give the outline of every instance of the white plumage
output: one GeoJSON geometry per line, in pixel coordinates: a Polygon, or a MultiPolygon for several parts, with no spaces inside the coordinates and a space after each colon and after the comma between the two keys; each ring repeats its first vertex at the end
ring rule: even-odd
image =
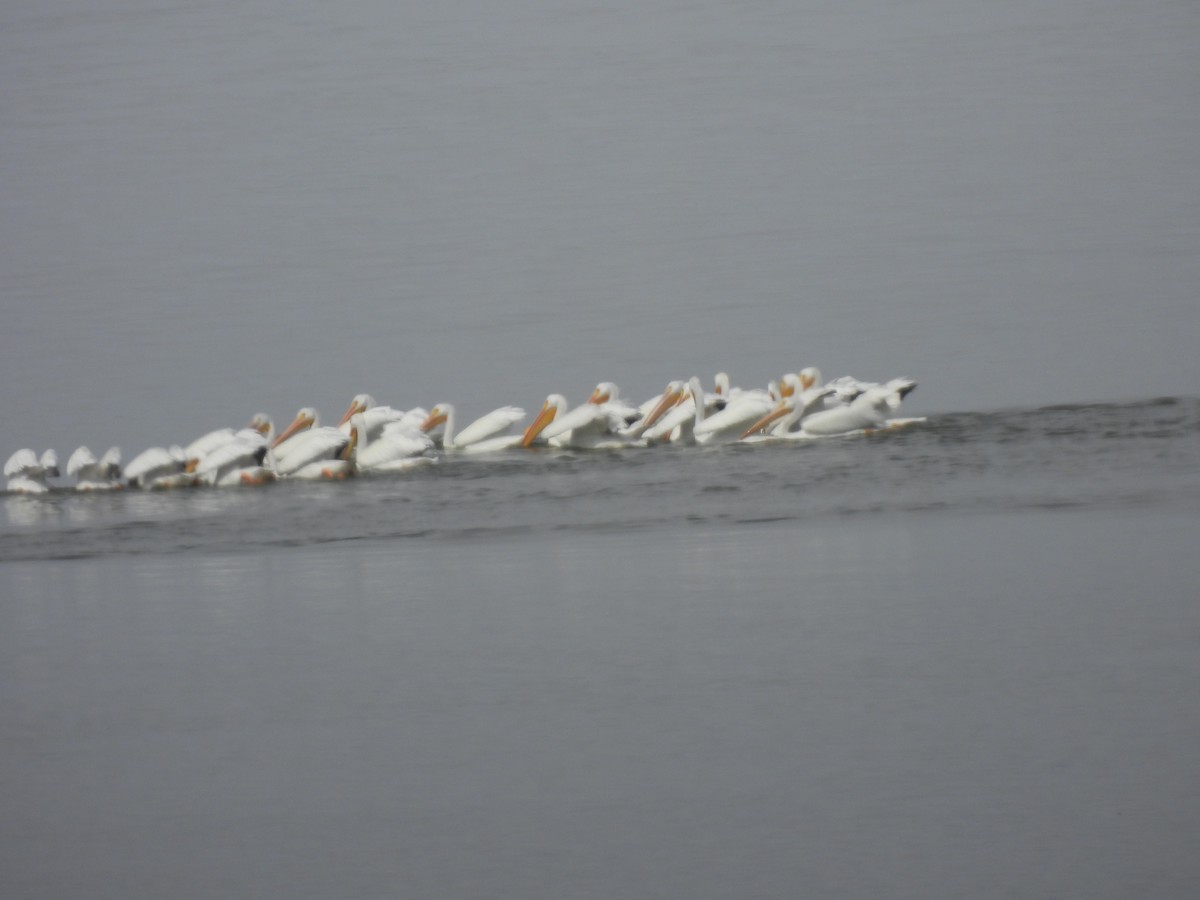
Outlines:
{"type": "Polygon", "coordinates": [[[7,461],[3,471],[7,480],[6,490],[16,493],[45,493],[49,491],[49,486],[46,482],[47,477],[57,477],[59,473],[56,450],[48,449],[39,458],[32,449],[17,450],[7,461]]]}
{"type": "Polygon", "coordinates": [[[454,405],[447,403],[437,403],[420,426],[420,430],[434,437],[440,426],[442,447],[447,451],[478,452],[489,452],[507,449],[519,445],[521,435],[505,434],[526,415],[525,410],[515,406],[506,406],[495,409],[473,421],[459,432],[456,427],[456,411],[454,405]]]}

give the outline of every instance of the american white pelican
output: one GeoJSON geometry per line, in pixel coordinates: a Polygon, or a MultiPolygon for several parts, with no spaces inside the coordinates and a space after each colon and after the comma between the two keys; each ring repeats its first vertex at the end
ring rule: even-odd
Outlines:
{"type": "Polygon", "coordinates": [[[712,444],[738,441],[747,428],[772,409],[780,397],[778,385],[773,381],[766,391],[758,390],[733,391],[724,408],[696,422],[694,426],[694,439],[697,444],[712,444]]]}
{"type": "Polygon", "coordinates": [[[322,475],[326,467],[321,464],[344,457],[343,453],[350,441],[349,435],[338,428],[319,425],[319,416],[313,407],[304,407],[299,410],[293,420],[274,442],[266,459],[266,464],[279,476],[308,478],[331,477],[322,475]]]}
{"type": "Polygon", "coordinates": [[[7,480],[6,490],[16,493],[47,493],[49,489],[46,478],[59,476],[56,451],[47,448],[39,459],[32,449],[22,449],[15,452],[6,462],[3,472],[7,480]]]}
{"type": "Polygon", "coordinates": [[[822,385],[821,371],[815,367],[806,367],[798,372],[784,375],[780,381],[780,395],[784,398],[790,397],[794,393],[811,389],[822,385]]]}
{"type": "Polygon", "coordinates": [[[726,404],[725,400],[720,394],[704,392],[699,377],[693,376],[685,386],[680,400],[651,427],[646,429],[643,436],[649,443],[675,443],[683,445],[695,444],[695,426],[707,417],[723,409],[726,404]]]}
{"type": "Polygon", "coordinates": [[[269,444],[272,451],[278,451],[278,455],[285,455],[288,449],[288,442],[294,437],[308,432],[313,428],[318,426],[319,417],[314,407],[301,407],[291,421],[269,444]]]}
{"type": "MultiPolygon", "coordinates": [[[[274,480],[274,472],[262,464],[269,449],[265,434],[254,427],[237,431],[232,439],[225,442],[196,462],[193,471],[199,484],[221,486],[258,485],[274,480]]],[[[192,466],[193,460],[189,459],[188,466],[192,466]]]]}
{"type": "Polygon", "coordinates": [[[903,398],[916,387],[916,382],[905,378],[898,378],[881,385],[869,387],[848,404],[812,414],[805,418],[801,424],[801,431],[808,436],[830,436],[860,431],[880,429],[889,425],[889,417],[898,409],[903,398]]]}
{"type": "Polygon", "coordinates": [[[231,442],[250,438],[251,433],[256,433],[269,443],[274,433],[274,426],[270,416],[260,413],[254,416],[247,427],[236,431],[231,428],[218,429],[201,436],[184,447],[184,453],[186,458],[185,471],[193,473],[203,460],[222,446],[231,442]]]}
{"type": "Polygon", "coordinates": [[[658,407],[648,418],[649,424],[641,434],[648,444],[675,442],[685,445],[694,443],[694,425],[704,417],[706,411],[703,400],[704,394],[699,378],[694,376],[686,383],[672,381],[661,405],[667,407],[660,416],[658,407]],[[701,397],[699,408],[696,402],[701,397]]]}
{"type": "MultiPolygon", "coordinates": [[[[221,428],[207,433],[196,439],[184,447],[186,459],[190,461],[202,459],[223,444],[233,440],[236,431],[231,428],[221,428]]],[[[195,462],[191,466],[195,468],[195,462]]]]}
{"type": "Polygon", "coordinates": [[[746,429],[741,436],[742,440],[755,441],[778,439],[795,439],[806,437],[799,428],[806,417],[823,410],[825,398],[833,392],[832,388],[821,385],[800,389],[801,376],[789,374],[785,378],[780,391],[785,395],[775,407],[746,429]]]}
{"type": "Polygon", "coordinates": [[[420,407],[406,411],[387,406],[378,405],[372,395],[363,393],[355,396],[336,426],[349,438],[350,432],[350,419],[355,414],[363,414],[370,440],[375,440],[386,430],[399,430],[416,432],[429,413],[420,407]]]}
{"type": "Polygon", "coordinates": [[[564,396],[560,394],[551,394],[546,398],[534,419],[523,433],[519,446],[525,448],[533,446],[535,442],[545,445],[545,440],[541,434],[552,421],[567,409],[567,402],[564,396]]]}
{"type": "Polygon", "coordinates": [[[448,403],[437,403],[420,426],[421,431],[434,437],[440,426],[442,447],[449,452],[463,451],[475,453],[500,451],[519,446],[522,436],[506,433],[526,415],[525,410],[514,406],[500,407],[475,420],[460,431],[456,430],[455,407],[448,403]]]}
{"type": "Polygon", "coordinates": [[[194,477],[186,472],[187,457],[183,448],[173,444],[170,448],[152,447],[145,450],[132,459],[125,467],[124,474],[127,483],[132,486],[146,488],[176,487],[194,483],[194,477]]]}
{"type": "Polygon", "coordinates": [[[643,414],[640,408],[633,406],[620,396],[618,387],[615,383],[606,381],[597,384],[587,402],[591,404],[605,406],[609,415],[621,420],[620,428],[624,428],[638,421],[643,414]]]}
{"type": "Polygon", "coordinates": [[[581,449],[607,449],[628,447],[636,443],[618,433],[625,423],[618,412],[605,403],[589,401],[568,411],[566,399],[560,394],[552,394],[547,397],[534,421],[525,431],[519,446],[529,447],[535,442],[548,444],[555,447],[581,449]]]}
{"type": "Polygon", "coordinates": [[[847,405],[868,389],[880,386],[876,383],[860,381],[852,376],[845,375],[828,382],[828,386],[834,389],[834,393],[826,400],[829,408],[847,405]]]}
{"type": "Polygon", "coordinates": [[[270,416],[264,413],[257,413],[252,418],[247,427],[251,430],[256,431],[263,436],[264,440],[269,444],[272,442],[274,435],[274,423],[270,416]]]}
{"type": "Polygon", "coordinates": [[[119,489],[122,487],[120,480],[120,448],[111,446],[98,460],[87,446],[80,446],[70,457],[67,464],[67,475],[77,479],[76,489],[80,491],[99,491],[119,489]]]}
{"type": "Polygon", "coordinates": [[[847,405],[864,393],[872,389],[881,388],[886,388],[894,393],[891,403],[893,411],[898,408],[900,402],[906,394],[915,388],[916,383],[907,378],[896,378],[882,384],[875,382],[867,382],[861,381],[851,376],[842,376],[827,383],[835,392],[827,401],[830,408],[839,405],[847,405]]]}
{"type": "Polygon", "coordinates": [[[350,420],[351,428],[350,442],[346,452],[347,457],[360,473],[376,473],[405,471],[416,466],[429,464],[433,458],[423,456],[434,447],[432,439],[422,433],[414,435],[404,431],[385,431],[377,438],[371,439],[368,425],[362,413],[353,413],[350,420]],[[429,462],[417,462],[418,458],[429,462]]]}
{"type": "Polygon", "coordinates": [[[682,383],[678,381],[671,381],[663,391],[648,399],[639,405],[638,410],[639,414],[638,424],[641,422],[663,402],[664,398],[672,389],[672,387],[682,383]]]}
{"type": "Polygon", "coordinates": [[[687,384],[679,380],[674,380],[669,382],[661,393],[647,400],[638,407],[638,418],[621,432],[629,437],[644,437],[646,431],[662,419],[669,411],[688,398],[687,384]]]}

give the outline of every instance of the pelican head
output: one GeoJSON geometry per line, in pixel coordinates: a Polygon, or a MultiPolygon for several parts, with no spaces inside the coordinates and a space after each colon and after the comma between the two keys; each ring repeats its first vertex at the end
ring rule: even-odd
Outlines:
{"type": "Polygon", "coordinates": [[[453,410],[452,405],[445,403],[437,403],[430,411],[428,415],[419,427],[422,432],[427,433],[446,422],[453,410]]]}
{"type": "Polygon", "coordinates": [[[349,406],[337,424],[339,427],[349,421],[353,415],[364,412],[376,405],[376,401],[370,394],[360,393],[353,398],[349,406]]]}
{"type": "Polygon", "coordinates": [[[546,399],[534,420],[524,433],[520,446],[527,449],[538,436],[555,418],[559,411],[566,407],[566,398],[559,394],[551,394],[546,399]]]}
{"type": "Polygon", "coordinates": [[[619,395],[618,387],[613,382],[600,382],[594,389],[587,402],[590,404],[603,404],[617,399],[619,395]]]}
{"type": "Polygon", "coordinates": [[[302,431],[310,429],[318,424],[318,416],[316,410],[311,407],[304,407],[299,410],[293,420],[288,426],[274,441],[271,446],[277,447],[292,436],[302,431]]]}
{"type": "Polygon", "coordinates": [[[730,393],[730,380],[729,375],[725,372],[718,372],[715,377],[715,384],[714,391],[718,396],[727,398],[730,393]]]}
{"type": "Polygon", "coordinates": [[[688,387],[684,382],[677,380],[670,381],[661,396],[660,400],[648,414],[640,425],[643,430],[652,427],[668,411],[681,402],[688,396],[688,387]]]}
{"type": "Polygon", "coordinates": [[[264,413],[257,413],[252,418],[248,427],[262,435],[267,442],[270,442],[274,432],[274,426],[272,418],[264,413]]]}

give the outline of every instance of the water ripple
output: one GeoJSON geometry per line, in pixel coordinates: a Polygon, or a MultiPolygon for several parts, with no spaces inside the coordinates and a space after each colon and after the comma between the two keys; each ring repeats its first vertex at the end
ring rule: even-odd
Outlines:
{"type": "Polygon", "coordinates": [[[952,514],[957,511],[1051,510],[1200,503],[1200,401],[1190,398],[1158,398],[1143,403],[1055,406],[1029,410],[950,414],[907,429],[850,439],[710,448],[650,448],[623,453],[516,453],[489,460],[456,461],[407,476],[357,479],[342,483],[279,483],[261,488],[153,493],[78,494],[62,489],[44,497],[6,496],[0,535],[0,562],[183,553],[240,553],[349,541],[474,540],[516,537],[548,538],[559,532],[679,527],[716,521],[747,525],[848,516],[952,514]]]}

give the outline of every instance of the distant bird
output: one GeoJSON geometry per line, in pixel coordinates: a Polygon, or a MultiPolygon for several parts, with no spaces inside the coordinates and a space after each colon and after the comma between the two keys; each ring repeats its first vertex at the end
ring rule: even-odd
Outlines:
{"type": "Polygon", "coordinates": [[[724,408],[694,422],[694,441],[699,444],[716,444],[738,441],[747,428],[772,409],[781,396],[778,384],[772,381],[766,390],[733,390],[724,408]]]}
{"type": "MultiPolygon", "coordinates": [[[[247,428],[236,432],[233,437],[206,455],[195,465],[194,472],[199,484],[224,487],[229,486],[260,485],[274,480],[276,474],[262,463],[268,450],[267,434],[253,428],[247,428]]],[[[188,466],[192,465],[193,460],[189,460],[188,466]]]]}
{"type": "Polygon", "coordinates": [[[456,408],[450,403],[438,403],[430,411],[427,417],[420,425],[420,430],[437,440],[439,433],[442,446],[447,452],[479,453],[500,451],[518,446],[522,436],[518,434],[508,434],[509,430],[526,415],[525,410],[515,406],[503,406],[483,415],[469,424],[459,432],[456,427],[456,408]]]}
{"type": "Polygon", "coordinates": [[[905,378],[898,378],[881,385],[876,385],[866,388],[848,404],[809,415],[801,424],[801,431],[808,436],[830,436],[888,427],[892,414],[899,410],[901,402],[917,385],[915,381],[905,378]]]}
{"type": "Polygon", "coordinates": [[[355,396],[337,426],[348,438],[350,434],[350,421],[353,415],[362,414],[368,432],[367,437],[372,440],[377,439],[386,428],[398,427],[411,432],[419,431],[421,424],[428,414],[424,409],[418,408],[406,411],[383,405],[378,405],[370,394],[363,393],[355,396]]]}
{"type": "Polygon", "coordinates": [[[253,434],[259,435],[265,443],[270,443],[274,436],[274,426],[270,416],[260,413],[254,416],[247,427],[236,431],[231,428],[223,428],[208,432],[184,447],[186,461],[184,470],[190,473],[196,471],[205,458],[224,445],[239,440],[244,443],[253,440],[253,434]]]}
{"type": "Polygon", "coordinates": [[[151,447],[136,456],[125,466],[124,476],[128,485],[143,488],[159,488],[189,486],[195,483],[195,476],[186,471],[187,457],[183,448],[174,444],[169,448],[151,447]]]}
{"type": "Polygon", "coordinates": [[[612,408],[607,402],[590,400],[572,409],[568,409],[566,398],[560,394],[552,394],[547,397],[534,421],[524,432],[519,446],[530,448],[535,442],[561,448],[584,449],[614,449],[643,443],[619,434],[626,425],[619,408],[612,408]]]}
{"type": "MultiPolygon", "coordinates": [[[[350,435],[336,427],[320,426],[318,414],[313,407],[304,407],[299,410],[293,420],[274,442],[266,461],[267,465],[280,476],[308,479],[336,476],[332,473],[345,467],[327,466],[329,462],[343,457],[343,453],[350,441],[350,435]],[[325,475],[327,469],[331,474],[325,475]]],[[[343,473],[337,471],[337,478],[343,473]]]]}
{"type": "Polygon", "coordinates": [[[834,388],[815,384],[816,380],[795,374],[787,374],[781,384],[782,398],[776,406],[747,428],[741,435],[741,440],[758,441],[774,439],[796,439],[807,436],[801,433],[801,426],[806,417],[823,410],[826,398],[833,393],[834,388]],[[808,388],[803,388],[802,384],[808,384],[808,388]]]}
{"type": "Polygon", "coordinates": [[[350,420],[351,428],[350,444],[346,451],[346,457],[357,472],[366,474],[404,471],[433,462],[435,458],[424,455],[434,447],[433,440],[423,433],[412,434],[406,430],[394,431],[386,430],[373,440],[370,436],[369,426],[362,413],[353,413],[350,420]]]}
{"type": "Polygon", "coordinates": [[[3,471],[7,480],[6,488],[9,492],[33,494],[47,493],[50,488],[46,482],[46,478],[59,476],[56,451],[47,448],[39,459],[32,449],[22,449],[15,452],[7,461],[3,471]]]}
{"type": "Polygon", "coordinates": [[[119,447],[110,447],[98,460],[87,446],[80,446],[70,457],[67,464],[67,476],[77,478],[76,491],[102,491],[119,489],[123,486],[120,480],[121,473],[120,464],[121,453],[119,447]]]}

